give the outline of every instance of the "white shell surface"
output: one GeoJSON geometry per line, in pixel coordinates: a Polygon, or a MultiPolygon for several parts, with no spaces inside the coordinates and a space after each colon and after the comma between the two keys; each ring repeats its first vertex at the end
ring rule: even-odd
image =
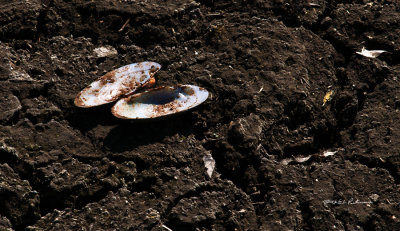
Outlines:
{"type": "Polygon", "coordinates": [[[139,87],[147,82],[161,67],[159,63],[145,61],[145,62],[135,63],[121,67],[110,72],[109,72],[92,83],[77,95],[74,102],[77,107],[92,107],[112,102],[124,95],[135,91],[139,87]]]}
{"type": "Polygon", "coordinates": [[[199,105],[207,99],[209,94],[208,91],[201,87],[190,85],[179,85],[176,87],[161,87],[145,91],[120,100],[113,106],[112,111],[115,117],[126,119],[146,119],[159,117],[184,111],[199,105]]]}
{"type": "Polygon", "coordinates": [[[367,57],[371,58],[375,58],[379,56],[381,54],[388,51],[383,50],[368,50],[364,48],[366,47],[363,47],[361,51],[362,52],[356,52],[357,54],[367,57]]]}

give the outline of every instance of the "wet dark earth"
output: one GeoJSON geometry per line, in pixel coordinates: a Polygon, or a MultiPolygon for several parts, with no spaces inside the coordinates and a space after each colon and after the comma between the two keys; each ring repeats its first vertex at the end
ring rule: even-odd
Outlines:
{"type": "Polygon", "coordinates": [[[212,0],[146,1],[124,0],[18,0],[12,1],[0,0],[0,222],[0,230],[310,230],[400,230],[400,119],[400,5],[397,0],[303,0],[246,0],[228,1],[212,0]],[[193,84],[206,88],[210,93],[208,101],[193,110],[164,118],[141,121],[117,119],[111,113],[112,104],[91,108],[79,108],[74,105],[74,98],[82,89],[102,75],[121,66],[142,61],[155,61],[163,66],[156,76],[157,85],[193,84]],[[356,54],[364,47],[368,50],[387,50],[375,59],[356,54]],[[215,160],[213,175],[205,166],[215,160]]]}

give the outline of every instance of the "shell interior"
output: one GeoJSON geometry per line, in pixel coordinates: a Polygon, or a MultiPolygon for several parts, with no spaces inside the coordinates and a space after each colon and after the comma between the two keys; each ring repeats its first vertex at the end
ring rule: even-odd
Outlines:
{"type": "Polygon", "coordinates": [[[143,119],[159,117],[184,111],[199,105],[207,99],[209,94],[208,91],[197,86],[189,85],[179,85],[176,87],[161,87],[153,89],[119,100],[112,108],[112,113],[117,117],[127,119],[143,119]]]}
{"type": "Polygon", "coordinates": [[[74,102],[77,107],[92,107],[112,102],[118,99],[122,96],[136,91],[140,86],[144,84],[161,68],[160,64],[153,62],[145,62],[136,63],[124,66],[110,72],[109,72],[92,83],[77,95],[74,102]]]}

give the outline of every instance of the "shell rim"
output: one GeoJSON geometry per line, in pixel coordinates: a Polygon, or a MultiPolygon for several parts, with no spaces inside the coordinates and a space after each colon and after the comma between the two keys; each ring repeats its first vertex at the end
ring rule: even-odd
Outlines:
{"type": "Polygon", "coordinates": [[[140,117],[132,118],[123,116],[116,114],[115,109],[116,103],[111,109],[111,111],[114,116],[121,119],[132,120],[151,120],[155,119],[168,117],[183,113],[184,112],[191,110],[199,106],[208,99],[209,95],[209,93],[205,88],[193,85],[179,84],[172,86],[160,86],[155,88],[147,89],[146,91],[135,94],[130,96],[126,98],[122,98],[119,100],[130,100],[134,98],[140,97],[140,96],[149,92],[160,90],[166,88],[171,88],[173,89],[185,87],[197,87],[201,90],[207,92],[207,96],[204,101],[192,107],[188,108],[184,110],[169,114],[166,114],[154,117],[146,117],[148,118],[140,117]]]}

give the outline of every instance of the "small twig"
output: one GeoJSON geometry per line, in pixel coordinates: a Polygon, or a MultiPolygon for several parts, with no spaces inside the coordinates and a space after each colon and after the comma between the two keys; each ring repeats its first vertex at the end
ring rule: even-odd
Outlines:
{"type": "Polygon", "coordinates": [[[213,16],[221,16],[221,13],[210,13],[205,16],[210,16],[208,17],[213,16]]]}
{"type": "Polygon", "coordinates": [[[127,19],[127,20],[123,25],[118,31],[118,32],[122,32],[129,22],[130,20],[130,18],[127,19]]]}
{"type": "Polygon", "coordinates": [[[163,228],[169,231],[171,231],[173,230],[164,225],[162,225],[163,228]]]}

